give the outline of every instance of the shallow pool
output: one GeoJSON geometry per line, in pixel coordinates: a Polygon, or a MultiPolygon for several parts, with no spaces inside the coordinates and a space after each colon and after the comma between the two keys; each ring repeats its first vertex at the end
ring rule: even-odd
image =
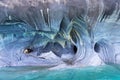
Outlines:
{"type": "Polygon", "coordinates": [[[79,68],[65,69],[53,70],[49,70],[45,68],[33,67],[11,67],[1,68],[0,71],[0,80],[120,80],[120,69],[117,65],[116,67],[105,65],[107,66],[91,67],[79,68]]]}

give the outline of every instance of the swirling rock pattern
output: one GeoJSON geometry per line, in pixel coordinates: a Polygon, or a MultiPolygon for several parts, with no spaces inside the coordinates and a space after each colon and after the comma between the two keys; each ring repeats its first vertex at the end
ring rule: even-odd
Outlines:
{"type": "Polygon", "coordinates": [[[0,66],[54,66],[62,64],[73,65],[81,66],[82,65],[88,66],[89,65],[116,64],[120,64],[120,53],[119,49],[120,47],[119,43],[120,39],[119,37],[120,33],[119,31],[120,21],[120,0],[8,0],[0,0],[0,66]],[[51,53],[46,56],[44,56],[48,53],[46,52],[50,52],[51,53]]]}

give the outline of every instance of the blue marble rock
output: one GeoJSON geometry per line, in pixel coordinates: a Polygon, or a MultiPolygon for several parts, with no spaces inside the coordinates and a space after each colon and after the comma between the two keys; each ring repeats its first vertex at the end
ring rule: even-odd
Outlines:
{"type": "Polygon", "coordinates": [[[79,67],[86,66],[94,66],[107,64],[109,65],[120,64],[120,8],[120,0],[15,0],[17,1],[11,0],[0,0],[0,65],[1,67],[8,66],[33,66],[60,67],[64,65],[64,67],[69,66],[79,67]]]}

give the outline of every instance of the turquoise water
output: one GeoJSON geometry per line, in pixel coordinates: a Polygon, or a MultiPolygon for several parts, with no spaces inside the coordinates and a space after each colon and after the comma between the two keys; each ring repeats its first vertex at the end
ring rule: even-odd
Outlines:
{"type": "Polygon", "coordinates": [[[52,70],[48,70],[44,68],[34,67],[13,67],[1,68],[0,71],[0,80],[120,80],[120,71],[118,66],[115,67],[111,66],[100,66],[98,67],[94,67],[78,68],[66,69],[52,70]]]}

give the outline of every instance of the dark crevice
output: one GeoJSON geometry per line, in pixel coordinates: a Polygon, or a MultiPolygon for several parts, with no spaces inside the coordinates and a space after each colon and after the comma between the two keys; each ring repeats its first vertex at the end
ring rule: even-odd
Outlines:
{"type": "Polygon", "coordinates": [[[77,52],[77,47],[75,45],[73,46],[74,54],[78,53],[77,52]]]}
{"type": "Polygon", "coordinates": [[[98,53],[100,52],[100,46],[97,42],[94,46],[94,51],[98,53]]]}

